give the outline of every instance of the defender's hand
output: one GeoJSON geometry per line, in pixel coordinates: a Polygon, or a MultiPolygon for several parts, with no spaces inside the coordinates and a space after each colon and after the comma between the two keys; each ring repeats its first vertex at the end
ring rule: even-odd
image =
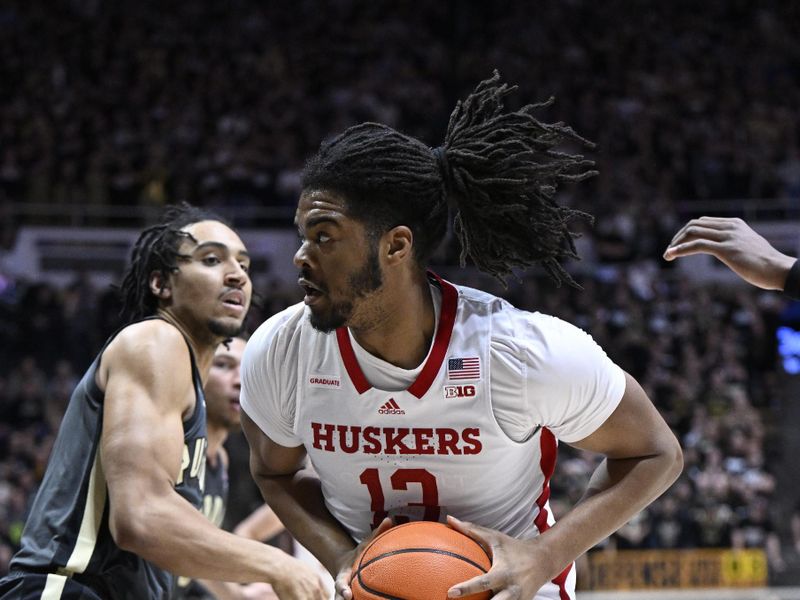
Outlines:
{"type": "Polygon", "coordinates": [[[281,580],[272,582],[272,588],[280,600],[328,600],[329,596],[319,575],[309,566],[300,560],[287,555],[285,564],[280,570],[281,580]]]}

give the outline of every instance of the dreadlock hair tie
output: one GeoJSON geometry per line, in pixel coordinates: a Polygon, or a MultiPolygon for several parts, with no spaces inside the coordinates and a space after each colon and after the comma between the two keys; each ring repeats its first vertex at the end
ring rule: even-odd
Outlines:
{"type": "Polygon", "coordinates": [[[431,150],[437,162],[438,169],[442,179],[442,193],[444,198],[447,202],[449,208],[454,214],[459,210],[454,196],[451,192],[452,188],[453,174],[452,168],[447,158],[446,150],[444,146],[437,146],[431,150]]]}
{"type": "Polygon", "coordinates": [[[444,187],[448,187],[452,176],[452,172],[446,155],[446,151],[443,146],[439,146],[432,149],[432,153],[436,159],[444,187]]]}
{"type": "Polygon", "coordinates": [[[505,98],[517,88],[502,82],[498,72],[478,84],[465,100],[458,102],[453,110],[441,145],[435,148],[380,123],[364,122],[325,142],[305,166],[302,178],[303,190],[330,190],[344,197],[349,215],[365,224],[369,231],[380,234],[401,223],[409,227],[414,235],[414,257],[421,269],[426,268],[437,246],[446,237],[449,224],[461,248],[459,263],[465,266],[467,258],[482,271],[504,283],[518,269],[540,264],[558,285],[562,282],[579,287],[561,263],[566,259],[578,259],[574,239],[579,235],[569,227],[574,219],[591,221],[591,215],[558,203],[557,190],[561,185],[581,181],[596,174],[592,161],[563,149],[565,144],[584,148],[594,146],[563,123],[543,123],[533,113],[551,103],[529,104],[515,110],[505,106],[505,98]]]}

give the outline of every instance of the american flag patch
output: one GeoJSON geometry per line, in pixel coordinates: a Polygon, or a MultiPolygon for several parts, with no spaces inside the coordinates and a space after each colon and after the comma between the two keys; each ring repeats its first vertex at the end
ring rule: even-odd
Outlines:
{"type": "Polygon", "coordinates": [[[448,359],[447,369],[448,379],[455,380],[480,379],[480,359],[477,357],[467,357],[465,358],[452,358],[448,359]]]}

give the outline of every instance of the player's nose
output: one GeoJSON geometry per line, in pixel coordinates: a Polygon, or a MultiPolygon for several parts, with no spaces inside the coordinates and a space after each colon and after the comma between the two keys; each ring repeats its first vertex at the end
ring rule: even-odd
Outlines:
{"type": "Polygon", "coordinates": [[[236,367],[233,372],[232,384],[235,389],[239,390],[241,387],[241,385],[240,368],[236,367]]]}
{"type": "Polygon", "coordinates": [[[310,259],[306,242],[303,242],[298,249],[294,255],[293,260],[294,264],[298,269],[302,270],[306,268],[311,268],[310,259]]]}

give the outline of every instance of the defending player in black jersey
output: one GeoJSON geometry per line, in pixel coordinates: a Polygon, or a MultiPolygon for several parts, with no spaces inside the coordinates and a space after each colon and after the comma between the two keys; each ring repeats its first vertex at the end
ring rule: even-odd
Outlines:
{"type": "Polygon", "coordinates": [[[217,218],[185,204],[166,213],[161,223],[145,230],[136,242],[122,286],[124,309],[130,324],[111,337],[74,391],[57,438],[48,467],[23,533],[20,550],[11,561],[9,576],[0,581],[0,598],[17,600],[40,599],[164,599],[173,596],[174,574],[243,582],[263,581],[271,583],[282,599],[322,600],[325,596],[317,576],[301,562],[272,547],[232,535],[216,527],[199,512],[205,476],[206,424],[202,382],[208,375],[217,345],[238,333],[252,298],[248,254],[238,235],[217,218]]]}

